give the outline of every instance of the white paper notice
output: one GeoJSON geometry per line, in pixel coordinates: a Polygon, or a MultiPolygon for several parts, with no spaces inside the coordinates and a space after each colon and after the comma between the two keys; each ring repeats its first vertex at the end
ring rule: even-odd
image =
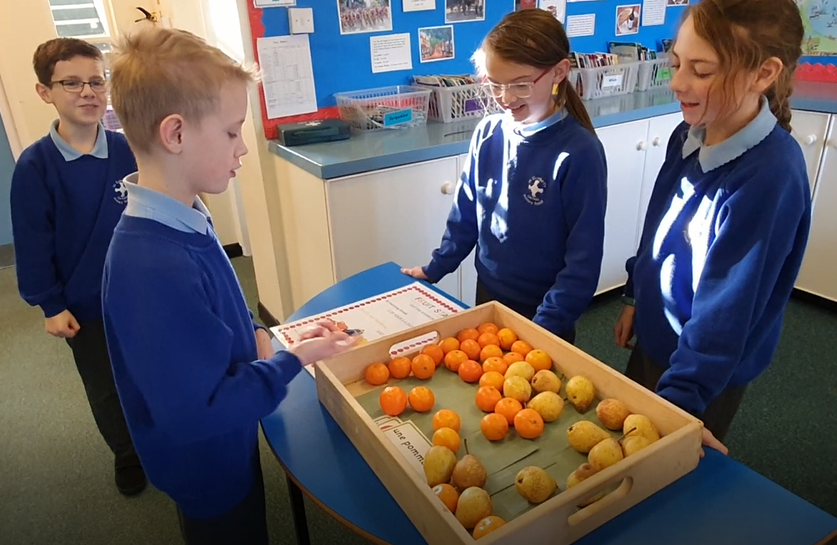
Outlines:
{"type": "Polygon", "coordinates": [[[423,11],[436,10],[436,0],[402,0],[402,11],[405,12],[423,11]]]}
{"type": "Polygon", "coordinates": [[[665,21],[667,0],[644,0],[642,11],[642,26],[648,26],[663,25],[665,21]]]}
{"type": "Polygon", "coordinates": [[[381,36],[370,37],[370,51],[372,68],[372,72],[375,73],[412,69],[412,60],[411,53],[410,34],[407,33],[403,34],[396,34],[381,36]]]}
{"type": "Polygon", "coordinates": [[[540,0],[539,5],[540,9],[548,11],[560,22],[564,23],[566,14],[566,6],[567,0],[540,0]]]}
{"type": "Polygon", "coordinates": [[[587,14],[583,15],[567,16],[566,29],[568,37],[591,36],[595,34],[595,14],[587,14]]]}
{"type": "Polygon", "coordinates": [[[268,118],[273,119],[281,117],[316,112],[317,106],[309,39],[307,34],[257,39],[258,60],[262,73],[262,79],[268,118]]]}

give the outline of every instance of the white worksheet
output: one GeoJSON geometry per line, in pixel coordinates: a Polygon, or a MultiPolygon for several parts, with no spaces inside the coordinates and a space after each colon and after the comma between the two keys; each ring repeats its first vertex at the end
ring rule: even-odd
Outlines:
{"type": "Polygon", "coordinates": [[[410,34],[404,33],[370,37],[370,51],[372,72],[377,73],[412,69],[412,62],[410,38],[410,34]]]}
{"type": "Polygon", "coordinates": [[[595,26],[596,14],[585,14],[583,15],[577,15],[567,16],[566,21],[566,30],[568,37],[591,36],[595,34],[595,26]]]}
{"type": "Polygon", "coordinates": [[[317,112],[317,103],[309,39],[308,34],[302,34],[267,38],[259,38],[257,42],[258,60],[261,71],[268,119],[317,112]]]}

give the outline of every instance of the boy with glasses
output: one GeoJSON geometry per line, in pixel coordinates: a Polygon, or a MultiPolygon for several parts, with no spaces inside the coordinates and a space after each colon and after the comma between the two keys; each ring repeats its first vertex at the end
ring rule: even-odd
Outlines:
{"type": "Polygon", "coordinates": [[[28,304],[40,306],[44,313],[46,331],[53,336],[64,339],[70,347],[99,431],[115,456],[115,481],[117,489],[124,495],[139,494],[146,486],[146,478],[134,448],[114,383],[102,318],[101,287],[105,256],[115,227],[128,200],[121,180],[136,169],[136,162],[124,136],[105,129],[101,122],[107,106],[107,86],[102,53],[93,45],[79,39],[57,38],[41,44],[34,53],[33,66],[38,80],[36,91],[43,101],[54,106],[58,115],[48,134],[27,148],[21,155],[14,170],[11,192],[11,209],[18,285],[21,296],[28,304]]]}

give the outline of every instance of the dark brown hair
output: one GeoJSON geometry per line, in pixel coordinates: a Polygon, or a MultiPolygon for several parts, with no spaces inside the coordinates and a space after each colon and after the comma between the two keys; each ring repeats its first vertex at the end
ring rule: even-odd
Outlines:
{"type": "Polygon", "coordinates": [[[791,112],[789,100],[793,90],[793,73],[802,54],[801,46],[804,36],[804,29],[799,10],[794,0],[703,0],[687,9],[685,16],[691,16],[696,34],[711,45],[718,54],[722,76],[718,83],[724,86],[725,109],[735,107],[734,82],[736,73],[757,71],[761,65],[771,57],[776,57],[785,65],[775,82],[765,93],[771,110],[782,127],[790,132],[791,112]]]}
{"type": "MultiPolygon", "coordinates": [[[[492,30],[485,38],[480,48],[483,53],[490,51],[506,61],[534,67],[545,70],[553,67],[563,60],[569,58],[570,44],[563,25],[547,11],[539,9],[526,9],[517,12],[509,13],[492,30]]],[[[559,85],[555,100],[559,105],[566,106],[569,112],[577,121],[590,130],[594,131],[589,115],[575,89],[570,83],[568,75],[559,85]]],[[[484,71],[484,66],[477,66],[480,71],[484,71]]]]}
{"type": "Polygon", "coordinates": [[[38,46],[33,56],[33,67],[39,82],[44,85],[49,86],[51,82],[55,66],[59,61],[67,61],[77,56],[103,61],[103,54],[96,46],[83,40],[74,38],[56,38],[47,41],[38,46]]]}

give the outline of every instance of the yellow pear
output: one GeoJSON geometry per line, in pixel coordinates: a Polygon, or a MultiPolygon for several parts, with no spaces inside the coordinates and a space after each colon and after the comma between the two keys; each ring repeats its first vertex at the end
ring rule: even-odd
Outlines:
{"type": "Polygon", "coordinates": [[[577,451],[581,453],[587,453],[598,443],[610,437],[608,433],[593,422],[582,420],[570,426],[567,430],[568,439],[571,446],[577,451]]]}
{"type": "Polygon", "coordinates": [[[645,436],[639,435],[635,436],[630,434],[622,440],[622,448],[624,456],[627,457],[635,453],[652,444],[652,441],[645,436]]]}
{"type": "Polygon", "coordinates": [[[452,482],[459,490],[463,490],[473,487],[480,487],[484,486],[487,479],[487,474],[486,470],[476,457],[470,454],[466,454],[462,459],[455,463],[452,473],[452,482]]]}
{"type": "Polygon", "coordinates": [[[594,400],[595,396],[595,388],[590,380],[583,376],[578,375],[569,379],[566,386],[566,393],[568,400],[576,409],[580,413],[585,413],[594,400]]]}
{"type": "Polygon", "coordinates": [[[531,381],[533,392],[540,393],[548,391],[556,393],[560,393],[561,381],[555,373],[549,370],[542,370],[537,372],[536,372],[531,381]]]}
{"type": "Polygon", "coordinates": [[[507,376],[503,385],[503,396],[515,399],[522,404],[528,402],[531,397],[532,391],[531,385],[527,380],[520,376],[507,376]]]}
{"type": "Polygon", "coordinates": [[[457,463],[456,455],[451,450],[446,447],[440,446],[432,446],[426,453],[424,458],[423,465],[425,475],[429,486],[433,487],[439,484],[448,483],[451,479],[454,468],[457,463]]]}
{"type": "Polygon", "coordinates": [[[542,418],[545,422],[551,422],[557,420],[560,416],[564,407],[564,401],[558,394],[550,391],[538,393],[526,406],[532,409],[539,413],[542,418]]]}
{"type": "MultiPolygon", "coordinates": [[[[567,489],[571,488],[598,472],[590,463],[583,463],[567,477],[567,483],[566,485],[567,489]]],[[[605,492],[602,492],[583,502],[578,505],[579,508],[585,507],[605,496],[605,492]]]]}
{"type": "Polygon", "coordinates": [[[519,471],[516,477],[515,484],[517,492],[528,501],[535,504],[541,503],[547,499],[554,493],[557,488],[557,484],[553,478],[542,468],[535,466],[528,466],[519,471]]]}
{"type": "Polygon", "coordinates": [[[456,509],[455,516],[464,527],[468,529],[474,528],[481,520],[492,514],[492,504],[490,496],[484,489],[477,487],[469,487],[462,492],[459,498],[456,509]]]}
{"type": "Polygon", "coordinates": [[[639,414],[630,414],[625,420],[623,424],[623,433],[628,436],[632,436],[641,435],[649,439],[652,443],[660,439],[660,434],[656,427],[647,416],[639,414]]]}
{"type": "Polygon", "coordinates": [[[605,399],[598,403],[596,410],[597,416],[604,426],[611,430],[622,430],[625,419],[629,416],[630,412],[624,403],[616,399],[605,399]]]}
{"type": "Polygon", "coordinates": [[[621,461],[624,457],[620,443],[615,439],[610,437],[595,445],[590,451],[588,455],[588,461],[598,472],[621,461]]]}
{"type": "Polygon", "coordinates": [[[511,364],[506,371],[505,376],[506,379],[516,376],[520,377],[526,380],[527,383],[531,381],[535,373],[534,367],[530,363],[523,361],[519,361],[511,364]]]}

